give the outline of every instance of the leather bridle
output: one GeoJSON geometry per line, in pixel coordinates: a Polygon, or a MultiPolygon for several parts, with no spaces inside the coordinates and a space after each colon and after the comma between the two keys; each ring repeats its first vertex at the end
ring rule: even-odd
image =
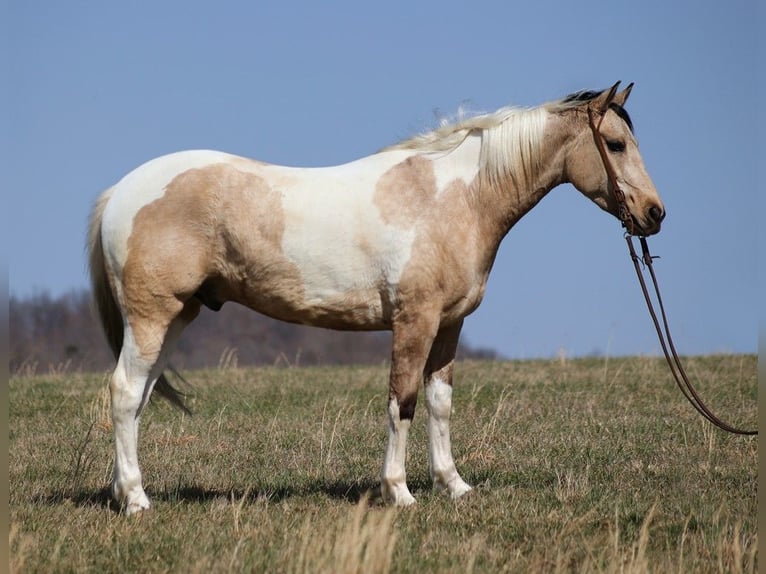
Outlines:
{"type": "Polygon", "coordinates": [[[590,105],[587,109],[589,125],[597,148],[605,169],[610,187],[618,207],[617,215],[625,229],[625,237],[641,288],[661,346],[675,381],[682,393],[697,411],[712,424],[725,431],[741,435],[758,435],[758,430],[745,430],[734,427],[717,417],[703,401],[687,376],[674,346],[653,265],[654,256],[650,254],[646,237],[637,233],[638,227],[629,210],[625,196],[618,183],[616,174],[609,158],[600,129],[601,124],[611,102],[610,97],[599,112],[600,118],[596,124],[595,114],[590,105]],[[649,270],[661,315],[664,333],[657,316],[641,269],[642,264],[649,270]],[[637,256],[632,239],[634,235],[638,235],[642,250],[642,257],[637,256]]]}

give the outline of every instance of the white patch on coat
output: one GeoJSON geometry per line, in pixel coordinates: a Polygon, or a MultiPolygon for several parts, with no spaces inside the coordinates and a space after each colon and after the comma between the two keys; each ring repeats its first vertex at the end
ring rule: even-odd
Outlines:
{"type": "Polygon", "coordinates": [[[445,192],[447,188],[457,180],[462,181],[467,187],[472,183],[479,171],[479,159],[481,151],[481,137],[477,135],[469,136],[456,148],[448,152],[441,152],[430,154],[434,165],[434,172],[437,188],[437,196],[445,192]]]}
{"type": "Polygon", "coordinates": [[[370,294],[370,313],[380,319],[382,315],[382,303],[378,292],[384,288],[392,298],[411,253],[416,231],[386,224],[373,201],[377,182],[384,173],[410,156],[412,152],[385,153],[331,168],[296,169],[273,166],[264,169],[263,173],[275,191],[281,194],[285,221],[285,228],[282,241],[282,251],[301,271],[306,303],[313,306],[351,294],[370,294]]]}

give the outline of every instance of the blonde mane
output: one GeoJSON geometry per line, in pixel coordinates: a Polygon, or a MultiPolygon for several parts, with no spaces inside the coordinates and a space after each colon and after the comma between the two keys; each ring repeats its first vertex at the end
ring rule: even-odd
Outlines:
{"type": "Polygon", "coordinates": [[[445,121],[436,129],[417,135],[385,148],[380,151],[401,150],[412,150],[425,153],[450,152],[459,146],[472,133],[481,132],[480,169],[491,182],[498,184],[510,178],[517,188],[525,188],[533,183],[539,173],[543,137],[548,114],[560,112],[577,106],[581,103],[564,99],[532,108],[508,106],[491,113],[478,114],[466,118],[462,112],[454,122],[445,121]]]}

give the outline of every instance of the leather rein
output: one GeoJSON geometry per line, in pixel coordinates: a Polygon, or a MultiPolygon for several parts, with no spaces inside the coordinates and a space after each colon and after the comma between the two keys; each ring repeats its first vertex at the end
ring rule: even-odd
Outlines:
{"type": "Polygon", "coordinates": [[[636,223],[630,213],[625,196],[618,183],[615,171],[608,156],[600,129],[601,122],[608,109],[609,101],[600,113],[600,120],[596,123],[593,110],[588,106],[588,119],[595,143],[601,158],[611,187],[618,206],[618,217],[626,231],[625,236],[631,258],[651,317],[666,359],[676,383],[684,396],[697,411],[712,424],[725,431],[741,435],[758,435],[758,430],[743,430],[726,423],[713,413],[702,400],[687,375],[681,363],[673,342],[653,265],[654,256],[650,254],[646,237],[638,235],[642,250],[642,256],[637,255],[632,239],[637,230],[636,223]],[[642,271],[642,263],[649,271],[659,307],[664,329],[664,336],[642,271]]]}

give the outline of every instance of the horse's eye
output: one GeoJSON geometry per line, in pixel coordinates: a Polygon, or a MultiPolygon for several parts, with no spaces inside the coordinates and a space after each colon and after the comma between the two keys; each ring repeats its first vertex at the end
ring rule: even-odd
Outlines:
{"type": "Polygon", "coordinates": [[[606,140],[606,144],[609,151],[616,153],[624,152],[626,147],[624,141],[614,140],[606,140]]]}

